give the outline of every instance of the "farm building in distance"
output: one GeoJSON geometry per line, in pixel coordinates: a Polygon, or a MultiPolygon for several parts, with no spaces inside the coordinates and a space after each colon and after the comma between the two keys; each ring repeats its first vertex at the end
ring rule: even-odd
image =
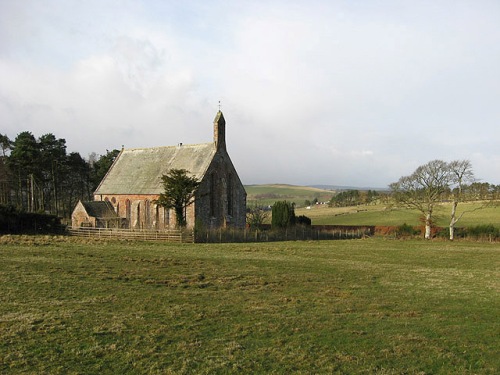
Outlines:
{"type": "Polygon", "coordinates": [[[214,119],[214,142],[202,144],[130,149],[123,149],[94,193],[94,202],[107,202],[113,209],[115,217],[111,218],[108,211],[103,207],[99,207],[106,213],[106,218],[92,219],[86,208],[86,204],[80,202],[73,211],[72,220],[72,227],[90,226],[113,227],[117,226],[133,229],[173,229],[176,225],[175,213],[173,209],[165,209],[154,202],[163,191],[161,177],[173,169],[185,169],[200,182],[194,201],[186,210],[187,228],[193,228],[195,224],[210,228],[229,227],[227,226],[244,227],[246,220],[246,192],[226,150],[225,129],[225,118],[220,110],[214,119]]]}

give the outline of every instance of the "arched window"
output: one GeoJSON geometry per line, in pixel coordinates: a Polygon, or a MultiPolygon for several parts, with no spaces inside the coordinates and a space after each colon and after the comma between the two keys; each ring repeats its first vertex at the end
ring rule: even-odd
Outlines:
{"type": "Polygon", "coordinates": [[[216,207],[215,209],[216,203],[216,177],[214,172],[210,176],[210,196],[209,194],[210,200],[210,215],[213,217],[217,216],[216,215],[216,207]]]}
{"type": "Polygon", "coordinates": [[[168,208],[164,208],[164,226],[165,228],[169,228],[170,222],[170,212],[168,208]]]}
{"type": "Polygon", "coordinates": [[[131,222],[131,203],[129,199],[128,198],[125,202],[125,216],[128,224],[127,224],[130,229],[132,225],[131,222]]]}
{"type": "Polygon", "coordinates": [[[151,222],[150,202],[149,200],[145,200],[145,206],[144,210],[145,222],[144,227],[148,229],[150,228],[151,222]]]}
{"type": "Polygon", "coordinates": [[[135,223],[135,227],[136,229],[140,229],[141,227],[141,205],[140,200],[137,204],[136,217],[135,223]]]}
{"type": "Polygon", "coordinates": [[[227,210],[228,215],[233,215],[233,178],[232,174],[228,174],[227,185],[227,192],[226,190],[227,196],[227,210]]]}

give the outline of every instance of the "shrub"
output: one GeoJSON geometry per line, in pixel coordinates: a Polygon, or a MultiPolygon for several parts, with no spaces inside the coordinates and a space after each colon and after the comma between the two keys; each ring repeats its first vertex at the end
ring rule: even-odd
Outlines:
{"type": "Polygon", "coordinates": [[[247,208],[246,219],[248,226],[255,229],[259,229],[263,227],[263,226],[267,220],[270,212],[263,207],[255,206],[252,208],[247,208]]]}
{"type": "Polygon", "coordinates": [[[478,238],[490,237],[493,238],[500,238],[500,229],[496,227],[491,224],[487,224],[483,225],[479,225],[467,228],[467,235],[471,237],[478,238]]]}
{"type": "Polygon", "coordinates": [[[405,223],[399,226],[398,226],[395,232],[396,236],[399,237],[408,237],[415,236],[421,233],[420,232],[420,231],[412,226],[405,223]]]}
{"type": "Polygon", "coordinates": [[[296,224],[299,225],[311,226],[312,222],[310,218],[304,215],[299,215],[301,216],[296,217],[296,224]]]}
{"type": "Polygon", "coordinates": [[[0,233],[61,233],[63,230],[60,220],[57,216],[41,213],[32,213],[20,211],[11,206],[6,206],[0,205],[0,233]]]}

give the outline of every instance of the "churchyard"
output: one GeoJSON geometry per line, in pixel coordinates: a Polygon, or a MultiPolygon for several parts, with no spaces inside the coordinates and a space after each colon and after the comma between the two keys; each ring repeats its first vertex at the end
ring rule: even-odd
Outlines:
{"type": "Polygon", "coordinates": [[[1,236],[0,241],[0,336],[0,373],[86,373],[155,373],[159,374],[226,373],[267,373],[494,374],[499,372],[500,299],[499,242],[396,240],[382,237],[342,241],[306,241],[246,244],[190,244],[89,240],[61,237],[1,236]]]}

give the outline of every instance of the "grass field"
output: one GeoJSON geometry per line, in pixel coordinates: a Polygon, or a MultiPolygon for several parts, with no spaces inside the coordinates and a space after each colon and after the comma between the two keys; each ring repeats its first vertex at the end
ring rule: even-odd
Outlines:
{"type": "MultiPolygon", "coordinates": [[[[418,211],[402,208],[392,207],[388,207],[382,204],[340,208],[332,208],[325,205],[312,206],[311,209],[300,208],[295,210],[297,215],[305,215],[311,218],[313,224],[320,225],[377,225],[398,226],[404,223],[415,226],[422,224],[418,219],[422,216],[418,211]]],[[[474,212],[467,212],[459,222],[456,227],[467,226],[472,226],[480,224],[492,224],[500,228],[500,205],[494,205],[493,206],[473,211],[483,204],[474,202],[472,203],[461,203],[458,207],[458,214],[465,210],[474,212]]],[[[449,219],[451,212],[451,203],[444,203],[437,206],[434,213],[434,218],[436,226],[447,227],[449,224],[449,219]]]]}
{"type": "MultiPolygon", "coordinates": [[[[313,205],[310,210],[303,207],[306,199],[312,201],[315,197],[321,202],[329,201],[335,192],[307,187],[275,184],[277,185],[251,185],[245,186],[248,196],[248,207],[271,205],[278,200],[286,200],[297,203],[295,211],[297,215],[305,215],[312,219],[312,223],[316,225],[364,225],[397,226],[405,224],[416,226],[422,224],[419,220],[421,216],[418,211],[395,207],[382,203],[374,205],[366,205],[338,208],[325,205],[313,205]]],[[[500,228],[500,204],[483,209],[474,210],[484,203],[459,203],[458,210],[459,215],[463,210],[474,211],[466,213],[456,227],[465,227],[483,224],[491,224],[500,228]]],[[[451,209],[450,203],[444,203],[437,206],[434,215],[435,225],[443,227],[448,227],[451,209]]]]}
{"type": "Polygon", "coordinates": [[[198,373],[280,373],[476,374],[495,374],[499,372],[500,244],[409,240],[402,241],[379,238],[345,241],[305,242],[286,242],[263,244],[182,244],[126,242],[80,242],[65,237],[0,237],[0,373],[120,374],[125,373],[189,374],[198,373]]]}

